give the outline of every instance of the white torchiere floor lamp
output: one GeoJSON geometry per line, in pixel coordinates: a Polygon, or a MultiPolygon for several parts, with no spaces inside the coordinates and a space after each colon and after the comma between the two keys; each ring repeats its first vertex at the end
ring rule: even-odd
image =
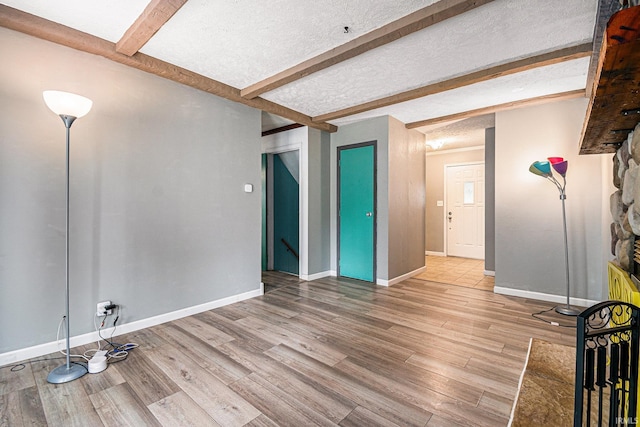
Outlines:
{"type": "Polygon", "coordinates": [[[49,109],[60,116],[66,128],[66,222],[65,235],[66,239],[65,246],[66,252],[65,259],[66,295],[66,310],[65,314],[66,336],[66,364],[57,367],[50,372],[47,378],[47,382],[56,384],[68,382],[81,377],[87,373],[87,369],[85,365],[80,363],[71,363],[70,359],[69,306],[69,186],[69,168],[70,130],[71,126],[76,119],[82,117],[88,113],[92,106],[92,101],[82,96],[70,93],[58,91],[43,91],[43,97],[45,102],[49,109]]]}

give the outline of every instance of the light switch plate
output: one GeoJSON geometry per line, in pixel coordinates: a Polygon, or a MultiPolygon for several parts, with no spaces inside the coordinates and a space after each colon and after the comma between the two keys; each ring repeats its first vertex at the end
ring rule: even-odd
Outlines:
{"type": "Polygon", "coordinates": [[[250,193],[253,192],[253,185],[251,184],[245,184],[244,186],[244,190],[246,193],[250,193]]]}
{"type": "Polygon", "coordinates": [[[444,205],[443,201],[439,200],[437,202],[437,206],[440,207],[444,206],[444,205]]]}

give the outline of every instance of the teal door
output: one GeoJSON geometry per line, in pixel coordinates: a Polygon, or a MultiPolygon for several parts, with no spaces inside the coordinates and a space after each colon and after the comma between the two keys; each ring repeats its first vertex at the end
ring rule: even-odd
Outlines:
{"type": "Polygon", "coordinates": [[[299,184],[283,161],[281,155],[277,154],[273,156],[273,222],[274,226],[273,255],[273,262],[274,270],[295,274],[299,274],[299,184]]]}
{"type": "Polygon", "coordinates": [[[371,282],[375,281],[375,232],[376,228],[375,205],[375,142],[338,148],[338,211],[338,275],[371,282]]]}

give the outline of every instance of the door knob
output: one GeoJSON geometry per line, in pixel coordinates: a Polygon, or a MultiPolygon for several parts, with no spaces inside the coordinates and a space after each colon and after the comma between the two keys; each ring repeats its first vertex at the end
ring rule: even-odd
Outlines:
{"type": "Polygon", "coordinates": [[[367,212],[366,215],[367,217],[371,217],[372,216],[372,212],[367,212]]]}

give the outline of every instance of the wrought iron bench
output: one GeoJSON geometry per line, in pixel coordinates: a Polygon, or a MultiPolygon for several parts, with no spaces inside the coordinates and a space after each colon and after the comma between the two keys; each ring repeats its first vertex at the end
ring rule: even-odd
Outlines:
{"type": "Polygon", "coordinates": [[[640,308],[632,304],[619,301],[605,301],[583,311],[577,318],[576,372],[574,410],[574,427],[595,425],[600,426],[627,426],[639,424],[637,415],[638,401],[637,387],[638,383],[638,373],[640,326],[639,320],[640,308]]]}

